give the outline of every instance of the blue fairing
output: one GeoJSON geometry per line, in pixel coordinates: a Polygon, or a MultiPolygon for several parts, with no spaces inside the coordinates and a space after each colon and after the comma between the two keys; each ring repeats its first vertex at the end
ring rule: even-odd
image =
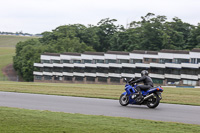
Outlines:
{"type": "MultiPolygon", "coordinates": [[[[135,100],[130,97],[135,93],[136,93],[135,87],[136,89],[137,85],[135,85],[132,87],[131,85],[127,84],[125,86],[125,92],[121,93],[128,96],[129,96],[129,104],[134,104],[137,102],[135,100]]],[[[158,91],[162,92],[164,90],[160,87],[154,87],[156,88],[152,88],[146,91],[142,91],[142,95],[145,96],[154,92],[158,91]]]]}

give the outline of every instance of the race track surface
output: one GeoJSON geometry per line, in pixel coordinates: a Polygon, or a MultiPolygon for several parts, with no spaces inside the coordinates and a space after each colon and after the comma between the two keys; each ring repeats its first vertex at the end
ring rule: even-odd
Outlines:
{"type": "Polygon", "coordinates": [[[28,109],[39,110],[46,110],[60,112],[72,113],[76,113],[92,115],[99,115],[119,117],[126,117],[138,119],[144,119],[160,121],[177,122],[193,124],[200,124],[200,106],[181,105],[173,104],[165,104],[160,103],[156,109],[149,109],[147,106],[131,105],[125,107],[120,105],[118,100],[101,99],[91,98],[76,97],[64,96],[46,95],[36,94],[21,93],[7,92],[0,92],[0,106],[8,107],[12,107],[28,109]]]}

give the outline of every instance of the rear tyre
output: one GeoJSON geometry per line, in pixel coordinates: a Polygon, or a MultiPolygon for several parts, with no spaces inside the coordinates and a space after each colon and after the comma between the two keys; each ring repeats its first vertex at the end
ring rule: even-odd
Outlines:
{"type": "Polygon", "coordinates": [[[129,97],[126,95],[122,94],[120,97],[119,102],[122,106],[127,106],[129,102],[129,97]]]}
{"type": "Polygon", "coordinates": [[[158,95],[154,93],[154,96],[153,97],[148,99],[147,102],[147,106],[150,108],[155,108],[159,105],[160,101],[160,99],[158,95]]]}

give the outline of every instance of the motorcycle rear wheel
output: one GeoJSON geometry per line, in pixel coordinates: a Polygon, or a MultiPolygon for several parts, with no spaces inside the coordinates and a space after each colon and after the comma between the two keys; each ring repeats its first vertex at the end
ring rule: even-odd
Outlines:
{"type": "Polygon", "coordinates": [[[158,95],[154,93],[154,96],[152,98],[148,99],[147,104],[148,107],[151,108],[155,108],[159,105],[160,101],[160,99],[158,95]]]}
{"type": "Polygon", "coordinates": [[[126,95],[122,94],[120,97],[119,102],[122,106],[127,106],[129,102],[129,97],[126,95]]]}

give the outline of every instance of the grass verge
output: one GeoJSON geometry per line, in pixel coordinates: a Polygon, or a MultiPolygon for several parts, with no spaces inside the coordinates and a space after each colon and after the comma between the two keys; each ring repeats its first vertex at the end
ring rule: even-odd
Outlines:
{"type": "Polygon", "coordinates": [[[1,126],[0,127],[0,131],[6,133],[6,132],[13,133],[19,132],[28,133],[42,132],[49,133],[79,133],[77,132],[84,133],[113,133],[124,132],[129,133],[133,132],[140,133],[170,133],[168,132],[175,133],[195,133],[200,132],[200,126],[198,125],[187,124],[167,122],[162,122],[147,120],[143,120],[127,118],[116,117],[100,116],[85,115],[77,114],[73,114],[57,112],[41,111],[21,109],[2,107],[0,107],[0,115],[1,113],[0,122],[1,126]]]}
{"type": "MultiPolygon", "coordinates": [[[[109,99],[119,99],[119,97],[124,90],[124,86],[122,85],[115,85],[85,84],[74,84],[54,83],[46,83],[30,82],[32,83],[24,82],[4,82],[0,81],[0,91],[14,92],[31,93],[55,95],[71,96],[84,97],[102,98],[109,99]]],[[[162,94],[163,98],[160,102],[169,103],[195,105],[200,105],[200,99],[199,97],[200,93],[200,89],[198,88],[164,88],[164,92],[162,94]]]]}

